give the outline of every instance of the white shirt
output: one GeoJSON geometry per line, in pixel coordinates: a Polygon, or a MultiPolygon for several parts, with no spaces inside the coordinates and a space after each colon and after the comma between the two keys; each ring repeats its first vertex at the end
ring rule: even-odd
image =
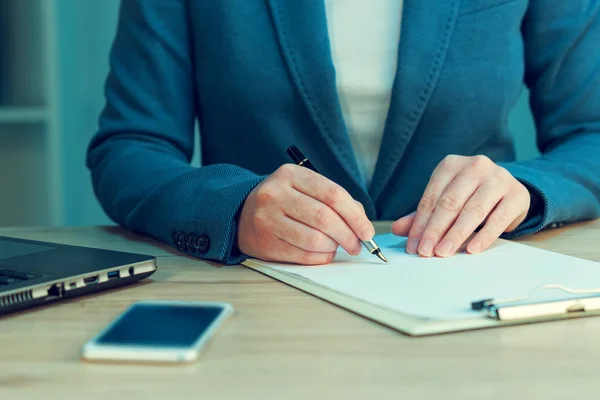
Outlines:
{"type": "Polygon", "coordinates": [[[377,160],[389,107],[397,65],[397,56],[400,37],[401,19],[403,0],[325,0],[330,44],[336,73],[336,85],[345,122],[363,179],[366,185],[370,184],[377,160]]]}

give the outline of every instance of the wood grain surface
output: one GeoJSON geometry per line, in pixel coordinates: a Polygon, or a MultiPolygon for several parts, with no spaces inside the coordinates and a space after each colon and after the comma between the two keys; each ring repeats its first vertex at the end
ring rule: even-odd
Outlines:
{"type": "MultiPolygon", "coordinates": [[[[241,266],[224,266],[187,257],[168,247],[116,227],[83,227],[79,228],[0,228],[0,235],[151,254],[158,256],[159,270],[144,283],[0,318],[0,399],[209,399],[301,399],[305,398],[410,399],[530,399],[597,398],[600,385],[600,318],[585,318],[564,322],[553,322],[418,338],[412,338],[377,324],[241,266]],[[225,301],[234,305],[235,313],[213,339],[197,363],[185,366],[89,364],[80,360],[80,347],[133,302],[146,299],[169,299],[225,301]]],[[[531,245],[600,262],[600,221],[591,221],[544,232],[520,241],[531,245]]],[[[379,233],[389,231],[389,223],[376,223],[379,233]]]]}

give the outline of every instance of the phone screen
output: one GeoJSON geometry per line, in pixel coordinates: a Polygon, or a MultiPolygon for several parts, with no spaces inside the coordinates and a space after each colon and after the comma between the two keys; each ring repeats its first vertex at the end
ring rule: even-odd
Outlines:
{"type": "Polygon", "coordinates": [[[134,305],[107,331],[98,338],[96,342],[100,345],[134,345],[132,346],[179,348],[192,346],[221,314],[225,310],[217,305],[194,306],[167,304],[149,304],[139,303],[134,305]]]}

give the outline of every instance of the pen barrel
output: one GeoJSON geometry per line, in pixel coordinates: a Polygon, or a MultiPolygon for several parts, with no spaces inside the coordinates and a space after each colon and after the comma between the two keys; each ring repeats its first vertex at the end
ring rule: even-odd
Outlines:
{"type": "Polygon", "coordinates": [[[287,153],[295,164],[299,166],[303,166],[315,172],[318,172],[314,166],[310,161],[296,146],[292,145],[287,149],[287,153]]]}
{"type": "Polygon", "coordinates": [[[303,159],[297,164],[305,167],[315,172],[317,172],[316,168],[314,166],[307,157],[303,159]]]}
{"type": "Polygon", "coordinates": [[[364,246],[370,253],[374,253],[378,248],[378,247],[373,240],[369,240],[367,241],[362,241],[362,243],[364,246]]]}

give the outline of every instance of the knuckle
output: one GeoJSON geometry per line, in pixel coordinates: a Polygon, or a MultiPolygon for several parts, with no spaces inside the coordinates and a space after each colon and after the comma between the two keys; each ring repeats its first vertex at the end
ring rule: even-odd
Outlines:
{"type": "Polygon", "coordinates": [[[293,174],[296,170],[298,168],[295,164],[287,163],[282,165],[277,169],[281,172],[285,174],[293,174]]]}
{"type": "Polygon", "coordinates": [[[430,213],[434,211],[436,204],[437,200],[435,195],[433,194],[425,194],[422,198],[417,207],[418,211],[420,211],[430,213]]]}
{"type": "Polygon", "coordinates": [[[484,155],[479,155],[472,157],[471,166],[477,170],[478,169],[485,169],[490,167],[493,163],[490,158],[484,155]]]}
{"type": "Polygon", "coordinates": [[[320,206],[316,211],[314,216],[314,220],[317,226],[321,227],[326,226],[330,216],[329,209],[327,206],[320,206]]]}
{"type": "Polygon", "coordinates": [[[261,206],[272,203],[275,198],[275,194],[273,188],[268,184],[263,184],[258,187],[255,193],[256,203],[259,206],[261,206]]]}
{"type": "Polygon", "coordinates": [[[490,222],[494,225],[503,227],[508,225],[510,222],[510,220],[507,214],[503,212],[495,212],[490,218],[490,222]]]}
{"type": "Polygon", "coordinates": [[[427,229],[426,230],[423,234],[423,241],[429,239],[435,240],[439,240],[444,234],[445,232],[438,228],[432,227],[427,229]]]}
{"type": "Polygon", "coordinates": [[[273,176],[278,179],[290,180],[291,178],[295,173],[297,166],[293,164],[288,164],[281,165],[273,174],[273,176]]]}
{"type": "Polygon", "coordinates": [[[439,207],[447,211],[454,212],[459,211],[457,210],[461,207],[458,201],[454,196],[454,195],[446,193],[446,194],[442,195],[439,200],[438,203],[439,207]]]}
{"type": "Polygon", "coordinates": [[[447,154],[440,163],[441,166],[452,166],[456,164],[460,159],[460,156],[453,154],[447,154]]]}
{"type": "Polygon", "coordinates": [[[325,196],[326,203],[333,206],[334,205],[339,203],[342,199],[344,195],[344,189],[340,186],[336,184],[334,184],[329,187],[328,187],[326,191],[325,196]]]}
{"type": "Polygon", "coordinates": [[[467,237],[468,237],[470,233],[469,233],[463,228],[457,228],[455,227],[452,231],[447,234],[447,238],[451,240],[453,242],[462,244],[467,237]]]}
{"type": "Polygon", "coordinates": [[[464,211],[474,216],[479,220],[483,220],[486,216],[487,214],[485,209],[481,203],[473,201],[467,203],[464,208],[464,211]]]}
{"type": "Polygon", "coordinates": [[[462,223],[458,223],[453,226],[446,235],[456,242],[463,242],[470,236],[474,233],[475,229],[471,226],[467,224],[462,223]]]}

